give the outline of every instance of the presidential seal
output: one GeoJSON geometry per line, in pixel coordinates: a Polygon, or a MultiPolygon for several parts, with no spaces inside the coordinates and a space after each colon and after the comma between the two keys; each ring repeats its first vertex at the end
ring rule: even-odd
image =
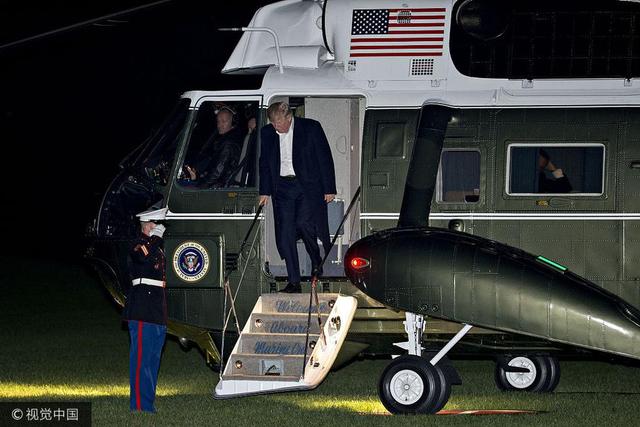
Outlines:
{"type": "Polygon", "coordinates": [[[178,277],[187,282],[195,282],[203,278],[208,271],[210,262],[208,254],[204,246],[196,242],[188,241],[179,245],[174,252],[173,261],[173,268],[178,277]]]}

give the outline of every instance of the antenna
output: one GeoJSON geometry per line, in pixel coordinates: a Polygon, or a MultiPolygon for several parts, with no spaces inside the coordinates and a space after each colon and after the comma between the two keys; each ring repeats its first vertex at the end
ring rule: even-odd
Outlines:
{"type": "Polygon", "coordinates": [[[173,0],[160,0],[155,2],[142,5],[106,15],[101,16],[97,18],[87,20],[73,24],[42,33],[31,36],[1,45],[0,46],[0,50],[49,36],[73,30],[81,27],[90,25],[101,26],[113,26],[111,25],[125,22],[127,21],[119,21],[111,18],[113,18],[121,16],[145,9],[157,6],[171,1],[173,0]],[[100,24],[101,21],[106,21],[108,24],[100,24]]]}
{"type": "Polygon", "coordinates": [[[266,27],[227,27],[225,28],[219,28],[218,31],[231,31],[254,32],[266,32],[272,35],[274,41],[276,52],[277,60],[280,74],[284,73],[278,37],[275,31],[270,28],[266,27]]]}

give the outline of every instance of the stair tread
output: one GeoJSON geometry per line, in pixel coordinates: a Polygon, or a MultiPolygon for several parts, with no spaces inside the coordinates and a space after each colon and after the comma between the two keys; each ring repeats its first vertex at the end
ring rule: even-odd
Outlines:
{"type": "Polygon", "coordinates": [[[280,375],[282,376],[272,375],[253,375],[231,374],[226,374],[222,376],[222,380],[234,380],[271,381],[291,381],[296,382],[300,380],[300,376],[288,376],[280,375]]]}
{"type": "MultiPolygon", "coordinates": [[[[299,359],[304,356],[301,354],[285,354],[279,355],[281,354],[255,353],[233,353],[230,357],[245,357],[268,358],[295,358],[299,359]]],[[[311,356],[309,354],[307,357],[311,356]]]]}
{"type": "Polygon", "coordinates": [[[309,308],[309,299],[303,294],[291,294],[295,296],[281,296],[263,295],[262,298],[261,312],[282,313],[299,313],[308,314],[311,309],[311,313],[321,312],[327,314],[331,311],[333,303],[337,300],[337,295],[331,294],[328,296],[319,297],[317,307],[314,300],[309,308]]]}
{"type": "MultiPolygon", "coordinates": [[[[254,336],[259,337],[306,337],[306,333],[281,333],[259,332],[243,332],[240,338],[246,337],[250,337],[254,336]]],[[[308,337],[319,337],[319,333],[310,333],[308,337]]]]}
{"type": "MultiPolygon", "coordinates": [[[[264,312],[253,312],[252,317],[260,315],[265,316],[273,316],[295,318],[302,318],[306,320],[308,316],[307,312],[303,313],[299,312],[285,312],[269,311],[264,312]]],[[[330,313],[321,313],[321,317],[328,317],[330,313]]],[[[314,310],[312,313],[312,321],[314,317],[317,318],[317,314],[314,310]]]]}

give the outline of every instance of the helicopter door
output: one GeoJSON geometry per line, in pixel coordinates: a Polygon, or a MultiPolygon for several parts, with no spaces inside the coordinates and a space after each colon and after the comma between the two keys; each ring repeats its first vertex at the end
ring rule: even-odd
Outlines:
{"type": "Polygon", "coordinates": [[[399,216],[408,168],[415,138],[415,133],[420,112],[420,109],[395,109],[375,110],[371,109],[366,111],[364,130],[362,161],[362,229],[363,235],[367,235],[379,230],[396,226],[399,216]]]}
{"type": "Polygon", "coordinates": [[[169,318],[196,326],[218,329],[222,326],[223,278],[226,269],[235,269],[230,278],[231,288],[236,288],[240,280],[240,268],[249,259],[237,305],[241,322],[245,319],[260,292],[259,234],[252,248],[250,241],[241,257],[238,253],[240,244],[253,221],[258,199],[257,172],[259,133],[262,120],[260,112],[261,96],[228,95],[228,93],[217,96],[207,96],[200,98],[195,106],[195,117],[180,153],[172,180],[168,206],[165,248],[167,261],[166,274],[169,318]]]}
{"type": "MultiPolygon", "coordinates": [[[[338,227],[359,184],[360,156],[359,144],[364,104],[364,99],[359,97],[295,97],[279,96],[270,102],[285,101],[290,105],[296,117],[310,118],[320,122],[327,137],[332,155],[336,177],[336,200],[328,205],[330,234],[332,238],[337,234],[336,243],[323,267],[325,277],[344,277],[343,255],[351,242],[358,240],[360,236],[358,224],[358,210],[354,209],[349,219],[339,231],[338,227]]],[[[267,204],[264,248],[265,258],[271,274],[278,280],[286,278],[286,267],[276,248],[273,213],[271,204],[267,204]]],[[[311,276],[311,261],[301,240],[297,243],[301,276],[311,276]]]]}

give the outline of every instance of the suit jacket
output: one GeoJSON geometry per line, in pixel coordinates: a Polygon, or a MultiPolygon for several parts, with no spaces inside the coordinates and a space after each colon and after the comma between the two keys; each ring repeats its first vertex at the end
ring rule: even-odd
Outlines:
{"type": "MultiPolygon", "coordinates": [[[[296,175],[305,192],[314,203],[314,212],[318,212],[315,218],[317,235],[323,243],[324,249],[328,250],[329,237],[327,213],[327,207],[324,201],[324,194],[336,194],[335,171],[329,144],[320,123],[315,120],[295,117],[294,122],[292,152],[293,167],[296,175]]],[[[280,172],[280,146],[279,137],[272,125],[265,125],[261,131],[261,141],[259,194],[272,196],[275,192],[278,184],[280,172]]]]}
{"type": "Polygon", "coordinates": [[[572,191],[572,187],[568,178],[566,175],[559,178],[551,179],[546,177],[545,171],[540,171],[538,175],[538,193],[568,193],[572,191]]]}

